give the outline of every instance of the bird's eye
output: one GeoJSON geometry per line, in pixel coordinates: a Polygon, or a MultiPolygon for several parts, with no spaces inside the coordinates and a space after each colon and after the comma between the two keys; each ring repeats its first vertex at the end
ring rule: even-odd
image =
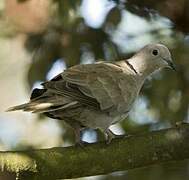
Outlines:
{"type": "Polygon", "coordinates": [[[152,52],[153,55],[156,56],[160,53],[159,52],[157,49],[154,49],[152,52]]]}

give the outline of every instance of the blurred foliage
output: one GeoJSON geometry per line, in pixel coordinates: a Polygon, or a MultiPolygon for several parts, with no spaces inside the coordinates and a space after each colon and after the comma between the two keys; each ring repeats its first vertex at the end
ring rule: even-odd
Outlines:
{"type": "MultiPolygon", "coordinates": [[[[27,38],[25,42],[25,47],[30,54],[31,52],[32,62],[28,72],[27,79],[30,89],[38,81],[42,81],[46,80],[46,76],[53,64],[59,59],[65,62],[66,66],[69,67],[80,63],[87,58],[91,60],[117,60],[123,57],[127,57],[135,51],[129,52],[125,50],[112,38],[112,34],[117,30],[124,19],[123,12],[130,12],[150,22],[155,18],[166,17],[172,22],[168,29],[172,32],[168,35],[162,35],[162,29],[152,29],[146,32],[150,36],[157,41],[161,40],[170,47],[173,57],[178,69],[177,73],[165,70],[154,76],[153,81],[149,80],[143,88],[142,94],[147,100],[148,103],[147,110],[155,112],[155,124],[157,124],[157,128],[161,128],[162,123],[164,126],[168,123],[173,125],[177,122],[188,120],[189,112],[189,62],[188,58],[189,48],[189,39],[187,35],[189,32],[189,5],[188,0],[162,0],[158,1],[146,0],[107,0],[107,3],[114,3],[114,5],[108,12],[102,24],[98,27],[93,27],[87,23],[79,10],[82,3],[82,0],[55,0],[50,3],[53,8],[53,12],[46,28],[38,32],[26,32],[27,38]],[[90,57],[86,56],[86,53],[90,53],[90,57]]],[[[101,178],[104,179],[124,179],[128,176],[128,179],[158,179],[153,177],[160,173],[163,176],[157,176],[166,179],[180,179],[180,174],[187,175],[187,168],[183,168],[181,172],[179,167],[186,167],[186,162],[178,165],[178,170],[176,163],[174,171],[167,171],[168,166],[164,166],[133,171],[124,174],[118,177],[113,175],[101,178]],[[178,177],[174,174],[178,171],[178,177]]],[[[120,122],[122,127],[127,133],[135,133],[153,130],[154,122],[145,123],[141,125],[134,121],[131,116],[127,121],[120,122]]],[[[64,137],[67,141],[72,139],[72,133],[64,123],[60,125],[69,130],[64,133],[64,137]]],[[[126,32],[123,36],[127,37],[125,41],[125,47],[128,44],[127,39],[138,38],[143,35],[137,34],[132,38],[126,32]]],[[[21,0],[21,5],[28,2],[21,0]]]]}

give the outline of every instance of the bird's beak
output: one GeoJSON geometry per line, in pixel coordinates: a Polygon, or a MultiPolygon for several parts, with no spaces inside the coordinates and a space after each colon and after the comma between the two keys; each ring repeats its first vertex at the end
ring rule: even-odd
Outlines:
{"type": "Polygon", "coordinates": [[[171,59],[167,59],[163,58],[167,63],[170,68],[175,71],[177,71],[176,68],[176,67],[172,60],[171,59]]]}
{"type": "Polygon", "coordinates": [[[175,64],[170,60],[167,60],[167,62],[169,66],[172,70],[177,71],[176,68],[175,64]]]}

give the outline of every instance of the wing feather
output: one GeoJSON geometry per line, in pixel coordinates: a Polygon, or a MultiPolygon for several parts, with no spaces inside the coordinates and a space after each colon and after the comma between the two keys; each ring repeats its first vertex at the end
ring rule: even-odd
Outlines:
{"type": "MultiPolygon", "coordinates": [[[[81,97],[83,102],[85,99],[85,101],[94,103],[94,99],[95,100],[95,104],[98,103],[102,111],[110,108],[116,105],[120,99],[121,90],[117,84],[116,79],[113,77],[116,76],[116,73],[122,73],[122,71],[121,67],[111,63],[95,63],[97,64],[78,65],[73,67],[66,70],[62,73],[63,80],[67,82],[67,83],[75,86],[78,92],[72,91],[70,95],[75,97],[79,95],[80,99],[81,97]]],[[[58,89],[62,92],[61,88],[56,88],[58,89]]],[[[67,90],[66,93],[68,93],[67,90]]]]}

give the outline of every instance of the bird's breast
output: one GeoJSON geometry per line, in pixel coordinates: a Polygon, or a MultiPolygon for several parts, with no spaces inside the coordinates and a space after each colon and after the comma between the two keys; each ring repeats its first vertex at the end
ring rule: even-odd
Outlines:
{"type": "Polygon", "coordinates": [[[123,77],[125,76],[119,78],[121,79],[118,80],[118,84],[120,91],[120,101],[118,103],[116,108],[119,113],[122,113],[129,112],[135,100],[136,99],[141,88],[141,84],[138,83],[137,79],[134,78],[136,77],[123,77]]]}

